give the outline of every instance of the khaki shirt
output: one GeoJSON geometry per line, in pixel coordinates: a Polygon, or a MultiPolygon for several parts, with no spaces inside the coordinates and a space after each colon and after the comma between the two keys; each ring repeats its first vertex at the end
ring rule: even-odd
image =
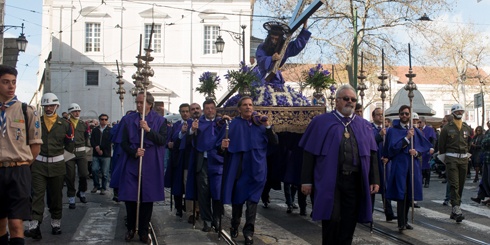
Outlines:
{"type": "Polygon", "coordinates": [[[442,155],[442,153],[458,153],[463,154],[468,153],[470,146],[469,141],[471,133],[471,129],[464,121],[460,131],[452,121],[445,126],[443,128],[440,135],[439,140],[439,151],[442,155]]]}
{"type": "Polygon", "coordinates": [[[41,138],[42,135],[41,130],[40,118],[37,111],[31,106],[27,106],[28,129],[25,128],[24,115],[22,109],[22,102],[18,101],[6,109],[7,127],[5,138],[0,135],[0,162],[13,162],[28,161],[30,162],[34,160],[31,152],[30,145],[38,144],[42,144],[43,142],[41,138]],[[26,143],[26,129],[28,132],[29,137],[28,142],[29,146],[26,143]]]}

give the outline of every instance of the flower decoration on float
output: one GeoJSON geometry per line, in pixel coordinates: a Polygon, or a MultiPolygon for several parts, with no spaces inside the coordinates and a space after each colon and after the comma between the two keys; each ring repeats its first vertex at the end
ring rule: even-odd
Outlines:
{"type": "Polygon", "coordinates": [[[196,88],[196,91],[203,94],[207,94],[209,96],[214,96],[214,91],[217,89],[220,82],[220,77],[215,74],[208,71],[203,73],[202,73],[200,77],[199,78],[200,83],[199,87],[196,88]]]}
{"type": "Polygon", "coordinates": [[[260,86],[260,79],[255,69],[253,69],[245,64],[244,62],[240,62],[240,70],[229,70],[224,76],[228,81],[230,90],[234,89],[238,89],[239,91],[244,90],[248,90],[254,93],[254,89],[251,88],[255,87],[260,86]]]}
{"type": "Polygon", "coordinates": [[[315,67],[311,68],[307,71],[303,71],[303,78],[304,80],[306,85],[318,92],[320,92],[328,88],[335,83],[334,79],[332,78],[331,74],[328,70],[324,69],[322,65],[320,64],[319,64],[315,67]]]}

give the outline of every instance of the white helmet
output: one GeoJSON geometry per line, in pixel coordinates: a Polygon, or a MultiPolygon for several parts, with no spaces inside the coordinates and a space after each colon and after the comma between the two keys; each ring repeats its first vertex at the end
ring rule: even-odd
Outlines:
{"type": "Polygon", "coordinates": [[[60,105],[58,98],[55,94],[51,93],[47,93],[43,95],[41,101],[41,106],[54,105],[60,105]]]}
{"type": "Polygon", "coordinates": [[[416,119],[419,120],[419,115],[415,112],[413,112],[412,115],[412,119],[416,119]]]}
{"type": "Polygon", "coordinates": [[[455,104],[453,105],[452,105],[451,109],[451,113],[454,113],[456,111],[465,111],[464,107],[460,104],[455,104]]]}
{"type": "Polygon", "coordinates": [[[68,113],[70,113],[74,111],[81,111],[81,109],[79,105],[75,103],[71,103],[69,107],[68,108],[68,113]]]}

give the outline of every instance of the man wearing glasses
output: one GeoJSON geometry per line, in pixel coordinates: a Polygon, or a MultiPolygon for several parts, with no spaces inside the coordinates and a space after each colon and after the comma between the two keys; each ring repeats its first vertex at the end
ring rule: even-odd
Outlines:
{"type": "Polygon", "coordinates": [[[322,220],[322,244],[351,244],[357,222],[364,223],[372,222],[372,207],[370,195],[379,191],[379,176],[376,151],[377,147],[370,123],[353,113],[357,101],[355,89],[349,85],[341,85],[336,94],[336,109],[332,112],[316,116],[309,125],[300,141],[299,146],[304,150],[301,182],[303,194],[308,195],[314,190],[313,220],[322,220]],[[313,189],[317,186],[322,188],[313,189]]]}
{"type": "Polygon", "coordinates": [[[111,135],[110,137],[111,128],[109,125],[109,118],[107,114],[101,114],[99,117],[100,125],[93,129],[92,132],[90,141],[93,148],[92,172],[94,187],[91,192],[95,193],[100,189],[100,195],[105,195],[107,186],[107,182],[109,178],[109,173],[111,157],[111,135]],[[98,172],[101,171],[102,175],[102,183],[100,183],[98,172]]]}
{"type": "Polygon", "coordinates": [[[391,162],[391,167],[386,184],[387,188],[386,193],[386,198],[390,200],[397,200],[397,216],[399,233],[406,229],[413,230],[412,226],[408,224],[408,211],[413,201],[418,201],[422,200],[422,179],[419,158],[423,153],[428,152],[432,146],[428,140],[424,137],[420,130],[410,123],[411,108],[406,105],[402,105],[399,110],[399,119],[393,121],[393,126],[387,133],[383,153],[391,162]],[[412,181],[412,173],[414,177],[413,184],[412,181]],[[414,191],[412,194],[412,184],[414,191]]]}

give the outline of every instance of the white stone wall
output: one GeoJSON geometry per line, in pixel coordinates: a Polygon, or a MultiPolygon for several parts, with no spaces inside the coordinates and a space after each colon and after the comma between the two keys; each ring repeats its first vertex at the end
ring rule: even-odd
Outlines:
{"type": "MultiPolygon", "coordinates": [[[[51,81],[45,85],[45,90],[57,94],[61,102],[61,111],[65,111],[71,102],[79,103],[82,108],[82,117],[93,117],[105,112],[114,120],[121,118],[121,107],[119,97],[115,92],[117,88],[116,81],[117,71],[116,60],[118,60],[125,84],[126,93],[124,101],[124,111],[135,108],[134,99],[128,92],[133,85],[131,76],[136,70],[133,64],[139,51],[139,35],[144,33],[144,26],[153,22],[161,24],[162,40],[162,53],[151,53],[155,60],[150,63],[156,74],[151,80],[156,86],[156,100],[165,102],[165,108],[172,112],[178,112],[179,104],[192,102],[203,103],[204,97],[195,91],[199,76],[206,71],[215,72],[222,78],[221,87],[215,95],[219,99],[226,90],[227,84],[223,76],[229,69],[237,69],[242,57],[242,47],[234,41],[228,33],[220,32],[225,44],[224,53],[204,54],[204,26],[209,25],[217,25],[223,29],[241,33],[240,25],[247,25],[245,47],[248,52],[250,42],[251,6],[250,1],[242,0],[194,1],[128,1],[105,0],[103,5],[100,0],[81,0],[81,7],[78,1],[54,0],[45,0],[43,7],[43,24],[49,29],[43,29],[42,40],[43,49],[40,60],[40,67],[47,67],[44,62],[52,50],[52,57],[49,65],[51,81]],[[85,26],[86,22],[101,23],[101,52],[85,52],[85,26]],[[99,86],[86,86],[86,70],[99,70],[99,86]],[[206,14],[201,11],[213,12],[219,14],[206,14]]],[[[244,60],[249,61],[249,51],[244,60]]]]}

